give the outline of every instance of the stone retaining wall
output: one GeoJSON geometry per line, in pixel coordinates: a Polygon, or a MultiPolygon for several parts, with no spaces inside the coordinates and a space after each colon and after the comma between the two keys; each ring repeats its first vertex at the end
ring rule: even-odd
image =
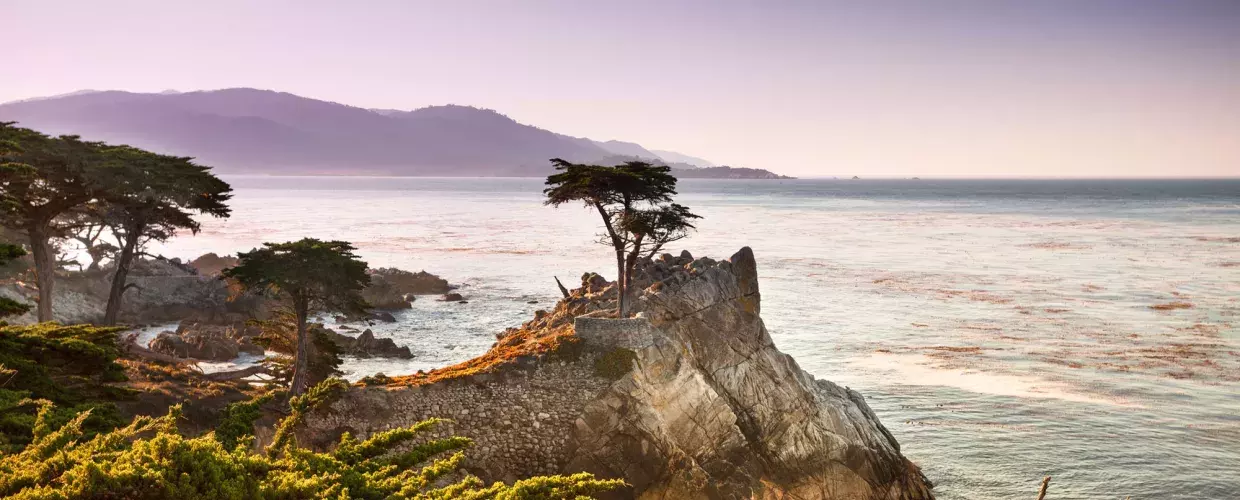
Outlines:
{"type": "Polygon", "coordinates": [[[581,317],[575,318],[574,325],[575,334],[585,342],[589,348],[598,352],[605,352],[609,350],[619,348],[631,350],[636,350],[651,347],[654,343],[654,334],[653,327],[646,318],[640,317],[622,319],[581,317]]]}
{"type": "Polygon", "coordinates": [[[412,425],[429,417],[447,418],[455,422],[442,424],[428,434],[433,437],[462,436],[472,438],[476,443],[466,453],[465,469],[488,481],[509,481],[534,475],[562,473],[567,457],[573,456],[571,438],[586,403],[596,398],[611,382],[594,374],[593,356],[587,354],[575,362],[541,361],[536,369],[511,369],[499,374],[480,375],[423,386],[392,388],[370,388],[350,390],[327,411],[319,411],[309,417],[304,435],[316,446],[324,446],[337,440],[346,429],[361,440],[377,431],[412,425]]]}

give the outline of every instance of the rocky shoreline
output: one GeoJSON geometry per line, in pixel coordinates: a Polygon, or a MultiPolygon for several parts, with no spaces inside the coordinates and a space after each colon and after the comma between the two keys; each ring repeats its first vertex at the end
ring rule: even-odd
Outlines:
{"type": "MultiPolygon", "coordinates": [[[[367,377],[324,410],[308,416],[298,439],[320,449],[331,448],[345,431],[360,438],[434,417],[451,419],[426,437],[466,436],[476,442],[464,467],[486,481],[507,481],[538,475],[589,472],[601,477],[624,479],[631,487],[610,495],[615,498],[661,498],[932,499],[932,485],[900,451],[899,444],[856,391],[811,376],[777,348],[763,325],[756,259],[747,247],[726,260],[667,254],[638,262],[633,282],[635,318],[615,319],[617,287],[601,276],[590,272],[550,310],[538,310],[530,321],[500,333],[491,351],[463,363],[413,375],[367,377]]],[[[141,261],[130,279],[140,287],[128,298],[121,318],[132,323],[181,320],[176,329],[161,333],[141,350],[176,361],[232,361],[242,354],[265,355],[260,329],[251,322],[275,317],[275,305],[260,297],[238,297],[217,275],[229,258],[209,255],[184,264],[177,261],[141,261]]],[[[367,318],[340,318],[354,337],[312,324],[346,356],[412,359],[409,348],[359,328],[430,294],[445,302],[464,301],[445,280],[424,272],[377,269],[365,294],[378,308],[367,318]]],[[[62,322],[97,320],[106,299],[106,273],[67,275],[58,291],[62,322]]],[[[271,428],[256,430],[260,443],[271,437],[271,428]]],[[[239,371],[249,375],[266,372],[257,366],[239,371]]]]}
{"type": "Polygon", "coordinates": [[[463,435],[477,444],[465,467],[486,480],[502,480],[537,474],[584,472],[625,479],[632,487],[615,495],[620,498],[662,498],[933,499],[931,483],[900,453],[899,445],[856,391],[814,378],[776,348],[761,320],[757,268],[753,253],[746,247],[727,261],[666,255],[639,265],[637,317],[614,320],[615,285],[590,274],[550,311],[538,311],[533,320],[502,333],[489,353],[464,363],[410,376],[371,380],[371,386],[353,388],[326,410],[308,417],[302,440],[326,448],[345,432],[361,437],[436,416],[453,419],[435,435],[463,435]]]}
{"type": "MultiPolygon", "coordinates": [[[[261,330],[251,322],[271,319],[278,307],[265,298],[237,294],[219,277],[221,270],[236,264],[236,258],[209,253],[185,263],[177,259],[147,259],[136,261],[128,279],[136,286],[126,294],[120,320],[133,326],[177,322],[177,328],[161,332],[143,347],[153,352],[190,362],[200,361],[221,362],[233,361],[243,354],[262,356],[265,350],[254,342],[261,330]]],[[[364,327],[355,337],[318,325],[345,355],[363,358],[376,357],[411,359],[413,355],[407,346],[399,346],[391,339],[377,337],[364,325],[374,321],[396,321],[391,312],[407,308],[420,296],[439,295],[441,300],[462,300],[446,280],[425,271],[412,272],[391,268],[370,270],[372,284],[363,293],[374,308],[370,316],[339,319],[364,327]]],[[[104,268],[96,271],[63,273],[56,294],[55,319],[63,324],[94,323],[103,317],[112,270],[104,268]]],[[[0,296],[32,304],[37,291],[20,283],[0,285],[0,296]]],[[[33,311],[8,320],[14,324],[33,324],[36,320],[33,311]]]]}

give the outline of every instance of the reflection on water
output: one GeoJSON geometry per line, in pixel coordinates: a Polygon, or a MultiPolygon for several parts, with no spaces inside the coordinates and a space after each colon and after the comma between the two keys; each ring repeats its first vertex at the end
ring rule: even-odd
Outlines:
{"type": "MultiPolygon", "coordinates": [[[[726,257],[744,244],[754,248],[762,278],[763,316],[779,346],[813,374],[859,389],[946,499],[1031,497],[1043,475],[1054,475],[1053,498],[1228,498],[1240,488],[1240,290],[1240,181],[685,181],[679,200],[704,216],[699,233],[681,244],[696,254],[726,257]]],[[[609,272],[607,249],[591,243],[597,224],[588,210],[541,206],[537,179],[250,178],[229,179],[238,188],[232,220],[206,221],[200,236],[177,238],[159,252],[188,258],[207,251],[231,253],[261,244],[309,236],[350,240],[372,265],[431,271],[461,285],[469,304],[443,303],[428,297],[373,330],[412,347],[415,360],[348,359],[351,379],[377,372],[406,373],[468,359],[488,349],[496,333],[553,304],[558,295],[553,275],[570,284],[585,271],[609,272]]]]}

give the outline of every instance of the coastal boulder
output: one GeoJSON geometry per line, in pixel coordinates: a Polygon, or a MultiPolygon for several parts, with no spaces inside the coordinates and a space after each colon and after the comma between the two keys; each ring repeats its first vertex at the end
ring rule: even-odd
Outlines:
{"type": "Polygon", "coordinates": [[[339,347],[341,354],[364,358],[381,357],[403,359],[412,359],[413,355],[407,346],[398,346],[391,338],[376,338],[370,329],[366,329],[356,338],[335,332],[329,329],[325,329],[327,336],[339,347]]]}
{"type": "Polygon", "coordinates": [[[148,348],[156,352],[182,358],[189,358],[208,361],[229,361],[235,359],[240,352],[238,341],[221,336],[211,335],[199,335],[195,334],[181,335],[170,331],[166,331],[161,333],[148,344],[148,348]]]}
{"type": "Polygon", "coordinates": [[[596,273],[587,273],[582,276],[582,287],[586,293],[598,293],[607,288],[611,284],[603,277],[596,273]]]}
{"type": "Polygon", "coordinates": [[[452,288],[446,280],[424,271],[420,271],[415,273],[394,268],[378,268],[369,271],[371,283],[362,292],[362,296],[373,308],[381,310],[390,310],[410,308],[417,295],[443,294],[449,292],[452,288]]]}
{"type": "Polygon", "coordinates": [[[447,293],[453,288],[446,280],[435,275],[424,271],[411,272],[393,268],[380,268],[369,271],[372,283],[381,282],[389,285],[403,294],[424,295],[430,295],[447,293]]]}
{"type": "Polygon", "coordinates": [[[253,343],[252,339],[260,333],[259,328],[241,323],[231,325],[183,321],[174,332],[168,331],[162,332],[148,344],[148,348],[157,352],[178,357],[212,361],[231,361],[241,354],[261,355],[265,352],[263,348],[253,343]]]}

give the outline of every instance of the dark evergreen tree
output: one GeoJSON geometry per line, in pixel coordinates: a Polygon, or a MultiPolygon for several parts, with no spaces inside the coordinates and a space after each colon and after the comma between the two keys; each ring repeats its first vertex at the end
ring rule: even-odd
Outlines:
{"type": "Polygon", "coordinates": [[[358,315],[366,311],[367,306],[360,293],[369,283],[366,263],[358,259],[351,244],[341,241],[322,241],[311,237],[294,242],[280,243],[265,243],[264,248],[238,253],[239,265],[223,270],[223,276],[234,280],[247,290],[255,291],[286,300],[296,322],[296,339],[295,362],[290,390],[293,395],[301,394],[309,386],[309,344],[311,340],[307,330],[307,318],[312,311],[327,311],[358,315]]]}
{"type": "Polygon", "coordinates": [[[633,161],[610,167],[594,165],[574,164],[561,159],[553,159],[552,162],[558,172],[549,176],[546,182],[548,186],[544,191],[547,205],[557,206],[572,202],[580,202],[597,211],[603,222],[605,231],[600,242],[610,245],[615,252],[618,293],[617,316],[627,317],[632,270],[643,249],[656,251],[665,244],[685,237],[688,230],[693,229],[692,220],[699,218],[683,206],[672,203],[672,196],[676,194],[676,180],[667,166],[633,161]]]}
{"type": "Polygon", "coordinates": [[[116,324],[127,285],[126,280],[134,259],[149,241],[165,241],[184,228],[196,234],[201,226],[192,215],[202,214],[218,217],[228,217],[231,211],[225,203],[231,198],[231,187],[211,173],[210,168],[194,164],[189,158],[160,155],[130,147],[116,147],[106,152],[108,161],[117,167],[112,170],[118,177],[108,183],[109,189],[101,194],[102,204],[100,218],[116,236],[120,248],[115,258],[115,270],[104,319],[106,325],[116,324]]]}
{"type": "Polygon", "coordinates": [[[65,235],[66,227],[60,216],[90,201],[108,188],[107,183],[115,178],[114,166],[105,161],[103,153],[107,146],[101,143],[84,141],[75,136],[50,137],[35,131],[14,126],[11,122],[0,122],[0,225],[26,234],[35,269],[35,280],[39,288],[38,317],[40,321],[52,320],[52,306],[57,255],[52,241],[65,235]]]}

